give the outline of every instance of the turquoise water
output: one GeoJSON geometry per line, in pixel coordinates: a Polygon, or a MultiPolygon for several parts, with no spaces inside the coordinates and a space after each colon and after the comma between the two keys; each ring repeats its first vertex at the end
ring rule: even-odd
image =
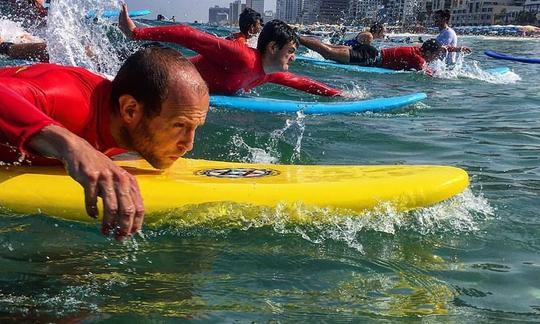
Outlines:
{"type": "MultiPolygon", "coordinates": [[[[332,116],[294,116],[213,110],[197,136],[195,148],[188,157],[220,160],[318,164],[441,164],[460,166],[469,172],[472,184],[464,194],[437,206],[403,215],[384,210],[364,218],[344,217],[327,224],[297,225],[286,222],[287,210],[226,206],[220,209],[204,206],[179,212],[161,223],[146,225],[144,237],[121,243],[100,236],[97,223],[75,223],[40,215],[12,215],[4,212],[0,218],[0,321],[16,320],[109,322],[194,320],[204,322],[315,322],[397,320],[437,322],[502,321],[514,320],[537,321],[540,314],[540,222],[538,214],[540,139],[540,71],[538,66],[489,59],[481,53],[485,49],[540,56],[540,40],[532,40],[462,37],[460,41],[476,50],[464,63],[471,72],[433,78],[412,74],[386,75],[359,74],[295,63],[292,70],[346,89],[356,96],[370,98],[425,91],[430,97],[421,104],[390,114],[367,114],[332,116]],[[244,221],[221,224],[195,224],[175,222],[174,218],[199,213],[220,213],[233,219],[243,214],[264,214],[265,221],[244,221]],[[508,65],[515,73],[494,79],[473,68],[476,61],[481,69],[508,65]]],[[[318,99],[302,93],[270,85],[256,89],[256,95],[284,98],[318,99]]],[[[9,61],[1,60],[0,65],[10,65],[9,61]]]]}

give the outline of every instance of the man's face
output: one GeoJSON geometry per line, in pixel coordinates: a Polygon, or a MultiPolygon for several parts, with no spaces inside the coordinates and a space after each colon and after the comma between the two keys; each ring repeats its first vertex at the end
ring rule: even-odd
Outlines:
{"type": "Polygon", "coordinates": [[[261,21],[259,20],[257,20],[255,24],[251,26],[248,32],[250,38],[260,33],[262,28],[261,21]]]}
{"type": "Polygon", "coordinates": [[[180,96],[169,90],[169,96],[162,104],[161,112],[158,116],[150,118],[144,116],[135,128],[127,131],[131,139],[131,143],[134,149],[155,168],[163,169],[168,167],[179,158],[192,149],[196,128],[204,123],[209,105],[209,99],[208,94],[202,95],[198,95],[194,93],[188,95],[184,94],[180,96]]]}
{"type": "Polygon", "coordinates": [[[273,66],[276,71],[288,71],[290,62],[294,61],[295,57],[295,53],[297,49],[297,45],[293,42],[289,42],[280,49],[276,45],[276,50],[272,57],[273,66]]]}
{"type": "Polygon", "coordinates": [[[433,17],[435,25],[438,27],[443,27],[445,23],[445,19],[440,15],[439,14],[435,14],[433,17]]]}
{"type": "Polygon", "coordinates": [[[425,51],[427,52],[423,52],[424,59],[428,62],[431,62],[439,58],[441,51],[431,52],[433,51],[425,51]]]}

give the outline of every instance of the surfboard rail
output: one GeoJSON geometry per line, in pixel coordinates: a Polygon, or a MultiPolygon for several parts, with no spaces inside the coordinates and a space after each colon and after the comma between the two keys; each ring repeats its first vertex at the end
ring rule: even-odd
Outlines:
{"type": "Polygon", "coordinates": [[[390,111],[414,104],[427,98],[427,94],[423,93],[415,93],[406,95],[382,98],[378,98],[365,100],[351,101],[315,102],[307,102],[291,100],[274,99],[248,96],[232,96],[210,95],[210,106],[215,107],[252,111],[259,112],[284,113],[295,113],[300,111],[307,115],[320,114],[335,114],[360,113],[369,111],[374,112],[390,111]]]}
{"type": "MultiPolygon", "coordinates": [[[[468,184],[468,174],[463,170],[455,167],[427,165],[373,165],[369,166],[347,165],[320,166],[314,165],[286,165],[239,163],[189,159],[180,159],[170,169],[163,171],[153,169],[147,162],[142,160],[120,161],[116,162],[137,178],[145,204],[147,218],[157,218],[171,210],[204,204],[238,203],[252,206],[275,207],[279,205],[291,206],[299,203],[318,208],[331,208],[358,211],[364,211],[376,208],[384,203],[390,203],[399,211],[429,206],[449,198],[464,190],[468,184]]],[[[41,213],[72,220],[91,221],[85,213],[83,188],[65,173],[63,167],[2,167],[0,169],[0,206],[8,213],[36,214],[41,213]]]]}

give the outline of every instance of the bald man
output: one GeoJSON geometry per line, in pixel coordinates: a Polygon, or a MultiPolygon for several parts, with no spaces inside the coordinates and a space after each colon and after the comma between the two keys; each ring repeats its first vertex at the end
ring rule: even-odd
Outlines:
{"type": "Polygon", "coordinates": [[[144,207],[140,191],[135,177],[113,163],[109,156],[130,150],[137,152],[153,166],[159,169],[167,168],[176,160],[192,149],[195,131],[205,120],[209,105],[208,88],[193,64],[175,50],[166,48],[146,48],[129,57],[112,81],[81,68],[44,64],[0,69],[0,161],[7,163],[18,162],[22,154],[31,165],[63,163],[70,176],[84,187],[87,214],[97,217],[97,196],[102,197],[104,206],[102,230],[106,235],[113,231],[118,239],[141,230],[144,216],[144,207]]]}

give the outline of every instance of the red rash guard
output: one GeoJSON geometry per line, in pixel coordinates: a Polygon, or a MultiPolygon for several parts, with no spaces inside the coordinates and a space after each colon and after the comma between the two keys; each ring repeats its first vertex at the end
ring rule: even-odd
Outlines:
{"type": "MultiPolygon", "coordinates": [[[[0,69],[0,162],[17,162],[22,152],[25,152],[27,139],[37,133],[43,128],[49,125],[55,125],[63,127],[87,141],[98,150],[110,155],[120,152],[115,141],[110,133],[109,124],[111,82],[82,68],[57,66],[52,64],[38,64],[31,66],[6,68],[0,69]]],[[[26,160],[33,164],[42,165],[58,164],[58,161],[30,155],[26,160]]]]}
{"type": "Polygon", "coordinates": [[[246,36],[242,33],[241,32],[237,32],[232,34],[225,38],[228,40],[235,41],[245,45],[247,44],[247,40],[246,36]]]}
{"type": "Polygon", "coordinates": [[[419,71],[423,70],[426,64],[425,60],[422,56],[419,47],[409,46],[411,47],[405,47],[385,48],[381,50],[382,60],[381,66],[385,68],[396,70],[415,70],[419,71]]]}
{"type": "Polygon", "coordinates": [[[283,85],[314,94],[326,96],[334,96],[339,95],[341,91],[330,87],[324,84],[305,77],[297,76],[291,73],[285,72],[266,74],[263,68],[261,54],[256,50],[248,47],[240,42],[223,39],[184,25],[167,26],[144,28],[136,28],[133,32],[134,38],[140,40],[149,40],[176,43],[200,54],[190,59],[208,85],[211,93],[218,93],[231,95],[241,90],[248,91],[253,88],[268,82],[283,85]]]}

